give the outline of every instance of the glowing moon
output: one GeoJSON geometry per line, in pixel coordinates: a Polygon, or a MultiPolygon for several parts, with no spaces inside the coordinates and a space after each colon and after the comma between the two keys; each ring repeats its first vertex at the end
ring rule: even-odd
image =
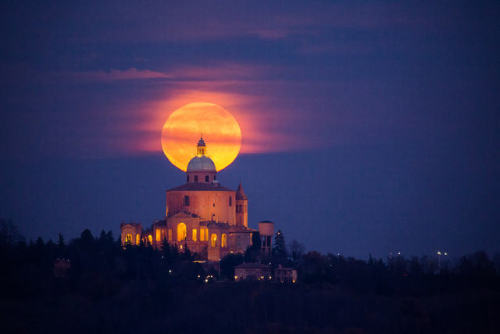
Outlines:
{"type": "Polygon", "coordinates": [[[215,104],[202,102],[188,104],[174,111],[168,118],[163,127],[161,140],[163,152],[172,164],[181,170],[186,171],[188,163],[196,154],[196,144],[202,135],[207,145],[207,156],[212,159],[218,171],[222,170],[235,160],[240,150],[241,144],[241,130],[239,125],[235,118],[227,111],[222,107],[215,104]]]}

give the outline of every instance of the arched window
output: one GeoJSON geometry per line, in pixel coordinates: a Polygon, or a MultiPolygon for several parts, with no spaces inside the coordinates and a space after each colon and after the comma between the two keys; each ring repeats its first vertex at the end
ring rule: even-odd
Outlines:
{"type": "Polygon", "coordinates": [[[197,229],[193,229],[192,232],[192,239],[193,241],[197,241],[197,229]]]}
{"type": "Polygon", "coordinates": [[[126,234],[125,241],[125,243],[132,243],[132,234],[128,233],[130,234],[126,234]]]}
{"type": "Polygon", "coordinates": [[[194,182],[198,182],[198,175],[195,175],[194,178],[194,182]]]}
{"type": "Polygon", "coordinates": [[[183,223],[179,223],[177,227],[177,241],[182,241],[186,239],[187,233],[187,228],[185,224],[183,223]]]}
{"type": "Polygon", "coordinates": [[[184,206],[190,206],[190,200],[189,196],[185,195],[187,196],[184,196],[184,206]]]}
{"type": "Polygon", "coordinates": [[[226,248],[227,246],[227,236],[226,234],[222,234],[221,237],[221,246],[222,248],[226,248]]]}
{"type": "Polygon", "coordinates": [[[189,184],[189,179],[190,179],[189,175],[187,175],[187,181],[189,184]]]}
{"type": "Polygon", "coordinates": [[[136,234],[136,245],[139,245],[140,243],[140,235],[138,234],[136,234]]]}
{"type": "Polygon", "coordinates": [[[151,234],[148,235],[148,240],[151,245],[153,241],[153,239],[151,234]]]}
{"type": "Polygon", "coordinates": [[[172,229],[168,229],[168,241],[172,241],[172,229]]]}
{"type": "Polygon", "coordinates": [[[160,229],[156,229],[155,236],[156,242],[160,242],[161,240],[161,231],[160,229]]]}
{"type": "Polygon", "coordinates": [[[200,241],[207,241],[208,239],[208,229],[205,227],[200,227],[200,241]]]}
{"type": "Polygon", "coordinates": [[[230,196],[229,199],[229,205],[231,208],[232,204],[232,196],[230,196]]]}
{"type": "Polygon", "coordinates": [[[208,183],[209,181],[209,177],[207,174],[205,177],[205,182],[208,183]]]}
{"type": "Polygon", "coordinates": [[[217,243],[217,235],[214,233],[212,233],[211,238],[211,247],[216,247],[217,243]]]}

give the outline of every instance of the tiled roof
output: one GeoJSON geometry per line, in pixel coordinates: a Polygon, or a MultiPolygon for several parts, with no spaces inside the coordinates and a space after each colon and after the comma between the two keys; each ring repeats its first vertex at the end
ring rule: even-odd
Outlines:
{"type": "Polygon", "coordinates": [[[234,267],[237,268],[250,268],[266,269],[270,269],[272,268],[268,265],[256,263],[243,263],[234,267]]]}
{"type": "Polygon", "coordinates": [[[186,183],[186,184],[167,190],[167,192],[174,191],[230,191],[234,192],[235,191],[224,187],[219,184],[207,183],[186,183]]]}

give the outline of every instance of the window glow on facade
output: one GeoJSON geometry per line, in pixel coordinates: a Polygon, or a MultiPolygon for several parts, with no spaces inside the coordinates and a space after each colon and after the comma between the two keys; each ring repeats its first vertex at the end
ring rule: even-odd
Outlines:
{"type": "Polygon", "coordinates": [[[161,231],[160,229],[156,229],[155,236],[156,236],[155,238],[157,242],[160,242],[161,240],[161,231]]]}
{"type": "Polygon", "coordinates": [[[183,223],[179,223],[177,227],[177,241],[182,241],[186,239],[187,233],[187,228],[185,224],[183,223]]]}
{"type": "Polygon", "coordinates": [[[214,233],[212,233],[211,238],[211,247],[216,247],[217,241],[217,235],[214,233]]]}
{"type": "Polygon", "coordinates": [[[221,246],[222,248],[226,248],[227,246],[227,236],[226,234],[222,234],[221,237],[221,246]]]}
{"type": "Polygon", "coordinates": [[[193,241],[197,241],[197,229],[193,229],[192,232],[192,239],[193,241]]]}
{"type": "Polygon", "coordinates": [[[208,229],[205,227],[200,227],[200,241],[207,241],[208,239],[208,229]]]}

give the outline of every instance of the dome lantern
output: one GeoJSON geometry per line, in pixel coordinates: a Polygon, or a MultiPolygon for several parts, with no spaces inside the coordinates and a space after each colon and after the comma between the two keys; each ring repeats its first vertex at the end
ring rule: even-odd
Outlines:
{"type": "Polygon", "coordinates": [[[197,156],[204,156],[206,153],[206,145],[202,137],[201,136],[199,142],[198,140],[197,149],[197,156]]]}
{"type": "Polygon", "coordinates": [[[216,179],[216,175],[217,171],[214,162],[206,155],[206,145],[204,140],[201,137],[197,145],[197,154],[189,162],[187,168],[187,183],[213,183],[216,179]]]}

